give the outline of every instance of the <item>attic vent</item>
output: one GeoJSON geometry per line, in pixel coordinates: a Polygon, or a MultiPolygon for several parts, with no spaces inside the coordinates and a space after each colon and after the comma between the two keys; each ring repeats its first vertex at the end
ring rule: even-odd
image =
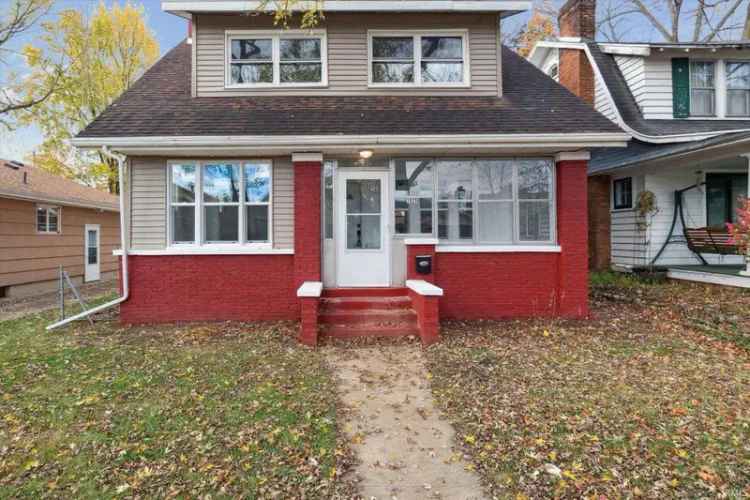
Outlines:
{"type": "Polygon", "coordinates": [[[7,162],[6,165],[7,166],[13,169],[17,170],[25,166],[23,163],[13,160],[14,161],[7,162]]]}

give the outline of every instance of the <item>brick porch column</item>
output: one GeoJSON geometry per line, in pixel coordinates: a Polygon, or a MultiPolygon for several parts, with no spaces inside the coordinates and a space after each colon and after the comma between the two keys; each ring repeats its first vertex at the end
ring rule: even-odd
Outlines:
{"type": "Polygon", "coordinates": [[[322,153],[295,153],[292,157],[294,168],[294,261],[295,288],[299,288],[305,281],[321,282],[321,195],[322,153]]]}
{"type": "Polygon", "coordinates": [[[588,225],[587,202],[587,173],[589,152],[560,153],[556,159],[557,201],[557,218],[558,240],[562,250],[559,260],[558,275],[557,311],[560,316],[578,318],[588,316],[588,225]]]}

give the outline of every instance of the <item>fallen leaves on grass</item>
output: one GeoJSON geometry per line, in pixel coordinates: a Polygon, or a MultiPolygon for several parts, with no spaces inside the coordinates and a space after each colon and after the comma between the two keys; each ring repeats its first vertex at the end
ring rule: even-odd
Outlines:
{"type": "Polygon", "coordinates": [[[0,323],[0,498],[53,496],[70,498],[200,496],[244,497],[323,498],[348,495],[349,487],[340,477],[348,470],[351,456],[348,446],[337,437],[337,393],[333,378],[319,353],[297,346],[295,323],[239,324],[235,323],[122,329],[115,323],[98,323],[94,329],[83,325],[51,334],[42,330],[49,318],[38,316],[0,323]]]}
{"type": "Polygon", "coordinates": [[[470,456],[493,496],[527,498],[616,498],[638,496],[655,498],[750,497],[750,353],[740,345],[748,334],[748,295],[741,291],[711,290],[670,283],[632,293],[621,290],[604,298],[598,294],[592,309],[595,319],[588,321],[560,321],[456,322],[443,326],[443,342],[426,350],[434,397],[456,426],[460,437],[456,443],[470,456]],[[719,330],[732,332],[720,337],[695,326],[697,317],[708,318],[719,330]],[[624,302],[611,296],[628,296],[624,302]]]}

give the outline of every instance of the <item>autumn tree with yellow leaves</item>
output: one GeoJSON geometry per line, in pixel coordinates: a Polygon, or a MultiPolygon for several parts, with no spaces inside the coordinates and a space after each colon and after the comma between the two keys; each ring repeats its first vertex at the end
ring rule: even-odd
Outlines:
{"type": "Polygon", "coordinates": [[[109,9],[102,1],[90,17],[75,9],[64,10],[53,20],[42,23],[42,34],[24,48],[24,55],[31,72],[19,89],[28,100],[46,95],[54,88],[49,97],[37,105],[20,111],[18,117],[21,124],[35,124],[42,131],[44,140],[34,159],[38,165],[54,173],[78,180],[90,185],[105,187],[112,193],[119,193],[116,163],[98,153],[76,151],[68,141],[90,123],[139,78],[157,59],[160,53],[158,43],[146,24],[143,9],[128,3],[122,6],[115,4],[109,9]],[[49,61],[62,61],[66,71],[61,76],[48,74],[49,61]]]}

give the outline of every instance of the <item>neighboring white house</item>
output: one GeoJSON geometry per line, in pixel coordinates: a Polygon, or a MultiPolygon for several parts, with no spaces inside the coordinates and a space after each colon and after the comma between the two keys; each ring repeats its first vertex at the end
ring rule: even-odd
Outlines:
{"type": "MultiPolygon", "coordinates": [[[[596,3],[589,0],[575,0],[567,3],[561,16],[561,39],[538,43],[528,58],[533,64],[587,101],[634,137],[627,149],[604,149],[593,154],[589,169],[590,176],[609,178],[609,259],[614,269],[629,269],[650,266],[669,267],[705,264],[699,255],[688,248],[683,225],[689,228],[723,228],[735,218],[739,198],[748,196],[750,145],[750,42],[686,44],[654,43],[600,43],[592,41],[593,33],[585,33],[585,23],[565,22],[564,16],[589,20],[596,3]],[[653,193],[655,202],[651,210],[639,210],[639,196],[645,192],[653,193]],[[675,209],[678,197],[682,199],[682,215],[675,209]]],[[[741,265],[744,259],[737,255],[720,255],[700,252],[708,264],[741,265]]]]}

